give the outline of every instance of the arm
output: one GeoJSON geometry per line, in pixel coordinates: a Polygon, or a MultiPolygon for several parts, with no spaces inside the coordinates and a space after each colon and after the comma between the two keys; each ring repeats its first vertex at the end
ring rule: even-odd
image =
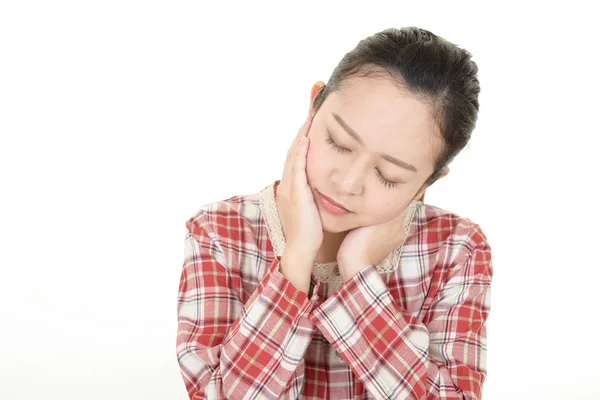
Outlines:
{"type": "Polygon", "coordinates": [[[185,259],[179,288],[178,307],[177,355],[181,371],[190,399],[267,398],[287,398],[294,399],[300,394],[304,381],[303,355],[310,342],[315,325],[307,318],[312,306],[305,293],[295,288],[279,271],[279,259],[275,257],[259,286],[244,305],[239,296],[240,277],[227,267],[226,258],[205,214],[187,222],[188,233],[185,240],[185,259]]]}
{"type": "Polygon", "coordinates": [[[448,272],[445,286],[439,291],[422,322],[395,302],[375,267],[370,265],[342,285],[339,290],[311,314],[311,319],[342,356],[357,377],[375,398],[389,399],[410,398],[444,398],[479,399],[486,372],[486,333],[485,322],[489,313],[490,287],[492,272],[490,247],[484,243],[467,252],[448,272]]]}

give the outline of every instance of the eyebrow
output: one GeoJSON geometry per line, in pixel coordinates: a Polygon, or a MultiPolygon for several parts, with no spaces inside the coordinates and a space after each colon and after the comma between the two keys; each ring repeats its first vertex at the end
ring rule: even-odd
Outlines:
{"type": "MultiPolygon", "coordinates": [[[[398,166],[417,173],[417,169],[412,165],[408,163],[391,156],[387,154],[381,153],[377,153],[380,157],[398,166]]],[[[360,136],[338,115],[332,112],[332,114],[337,121],[344,129],[348,134],[361,144],[364,145],[364,143],[360,136]]]]}

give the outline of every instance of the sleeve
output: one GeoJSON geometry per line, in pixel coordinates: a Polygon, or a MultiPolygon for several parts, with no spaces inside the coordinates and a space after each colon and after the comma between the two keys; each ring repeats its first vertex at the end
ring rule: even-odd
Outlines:
{"type": "Polygon", "coordinates": [[[481,244],[474,248],[448,271],[446,282],[435,298],[427,313],[421,321],[395,302],[374,265],[370,265],[343,284],[334,294],[311,313],[310,317],[328,340],[338,351],[356,376],[376,399],[436,399],[440,398],[479,399],[486,373],[486,321],[490,308],[490,287],[492,275],[491,252],[488,244],[481,244]]]}
{"type": "Polygon", "coordinates": [[[315,328],[314,324],[308,317],[313,305],[304,292],[295,288],[279,271],[279,258],[274,259],[258,287],[244,305],[239,298],[240,291],[233,282],[240,282],[240,277],[234,278],[231,270],[227,268],[224,254],[210,227],[202,215],[187,222],[188,232],[185,239],[185,258],[179,288],[177,309],[178,314],[177,349],[178,362],[190,399],[269,398],[296,399],[301,392],[304,381],[304,354],[311,340],[315,328]]]}

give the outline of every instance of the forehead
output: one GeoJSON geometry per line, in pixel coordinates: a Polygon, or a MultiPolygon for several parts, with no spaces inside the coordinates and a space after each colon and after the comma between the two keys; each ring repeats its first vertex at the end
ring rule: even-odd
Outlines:
{"type": "Polygon", "coordinates": [[[338,91],[330,94],[327,99],[328,119],[330,125],[338,124],[330,113],[336,113],[365,140],[365,145],[374,151],[380,151],[405,159],[421,166],[432,162],[434,155],[438,152],[441,137],[435,120],[432,115],[431,105],[420,98],[401,88],[388,78],[376,78],[360,77],[347,80],[338,91]]]}

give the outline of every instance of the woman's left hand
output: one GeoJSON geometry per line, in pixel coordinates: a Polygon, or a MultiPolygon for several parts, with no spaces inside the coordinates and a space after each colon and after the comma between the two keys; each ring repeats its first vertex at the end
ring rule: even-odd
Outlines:
{"type": "Polygon", "coordinates": [[[399,215],[388,221],[383,223],[356,228],[349,231],[345,237],[338,251],[337,256],[338,267],[342,278],[344,282],[351,278],[370,264],[377,265],[383,261],[398,245],[402,244],[404,237],[404,221],[408,210],[408,206],[400,215],[399,215]]]}

